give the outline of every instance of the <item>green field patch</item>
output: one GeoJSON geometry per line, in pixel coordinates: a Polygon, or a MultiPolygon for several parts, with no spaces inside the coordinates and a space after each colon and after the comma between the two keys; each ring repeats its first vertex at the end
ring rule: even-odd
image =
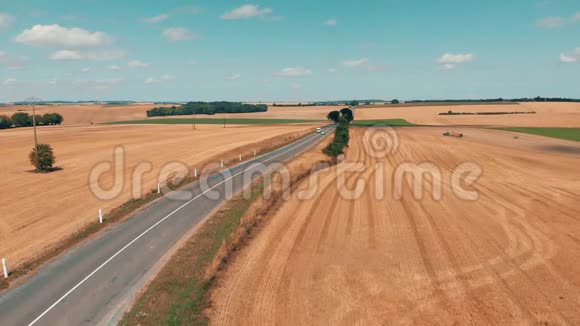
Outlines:
{"type": "Polygon", "coordinates": [[[525,133],[543,136],[547,137],[556,138],[575,141],[580,141],[580,128],[565,128],[531,127],[510,127],[506,128],[494,128],[500,130],[516,132],[525,133]]]}

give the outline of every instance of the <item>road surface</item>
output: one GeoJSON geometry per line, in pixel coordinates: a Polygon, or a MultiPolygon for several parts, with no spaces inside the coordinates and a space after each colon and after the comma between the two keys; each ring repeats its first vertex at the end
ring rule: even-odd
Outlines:
{"type": "MultiPolygon", "coordinates": [[[[223,203],[227,184],[231,183],[234,194],[240,191],[250,182],[243,175],[256,169],[255,163],[269,164],[283,162],[306,150],[321,140],[323,136],[313,133],[291,144],[231,168],[229,176],[217,174],[208,178],[209,189],[204,191],[197,181],[187,188],[191,199],[179,201],[163,198],[97,237],[73,249],[45,267],[19,287],[7,290],[0,294],[0,325],[51,325],[114,324],[120,318],[144,283],[145,276],[158,261],[189,231],[208,216],[210,212],[223,203]],[[219,199],[211,199],[206,196],[209,190],[220,193],[219,199]]],[[[329,132],[334,126],[326,126],[322,130],[329,132]]]]}

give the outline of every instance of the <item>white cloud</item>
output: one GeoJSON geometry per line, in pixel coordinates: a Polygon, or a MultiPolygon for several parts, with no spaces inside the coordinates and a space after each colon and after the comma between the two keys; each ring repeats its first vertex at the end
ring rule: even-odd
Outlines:
{"type": "Polygon", "coordinates": [[[91,68],[89,67],[85,67],[81,69],[82,74],[83,73],[86,73],[91,71],[91,68]]]}
{"type": "Polygon", "coordinates": [[[303,77],[308,76],[312,74],[312,70],[302,67],[287,67],[278,72],[277,75],[283,77],[303,77]]]}
{"type": "Polygon", "coordinates": [[[14,57],[2,51],[0,51],[0,66],[4,66],[10,69],[20,69],[24,67],[26,59],[23,57],[14,57]]]}
{"type": "Polygon", "coordinates": [[[573,63],[580,62],[580,48],[576,48],[576,49],[566,53],[562,53],[560,56],[560,61],[563,63],[573,63]]]}
{"type": "Polygon", "coordinates": [[[118,50],[103,51],[89,52],[84,52],[76,50],[59,50],[59,51],[52,53],[49,57],[50,60],[59,60],[64,61],[81,60],[104,61],[116,60],[126,55],[126,51],[118,50]]]}
{"type": "Polygon", "coordinates": [[[8,86],[13,85],[15,84],[17,80],[13,78],[8,78],[6,79],[2,82],[3,87],[4,86],[8,86]]]}
{"type": "Polygon", "coordinates": [[[302,87],[302,85],[295,83],[296,84],[292,84],[291,87],[292,89],[297,90],[301,89],[302,87]]]}
{"type": "Polygon", "coordinates": [[[337,21],[334,19],[330,19],[326,21],[325,24],[325,25],[330,26],[335,26],[337,25],[337,21]]]}
{"type": "Polygon", "coordinates": [[[180,27],[173,27],[175,28],[171,28],[165,29],[162,33],[162,38],[168,41],[182,41],[194,38],[196,37],[196,35],[190,32],[188,29],[180,27]]]}
{"type": "Polygon", "coordinates": [[[116,71],[120,71],[121,69],[121,67],[117,65],[112,65],[108,67],[109,70],[116,71]]]}
{"type": "Polygon", "coordinates": [[[334,68],[329,68],[328,71],[330,73],[335,73],[337,70],[334,68]]]}
{"type": "Polygon", "coordinates": [[[50,86],[55,86],[57,84],[57,80],[53,78],[54,79],[49,80],[48,83],[50,86]]]}
{"type": "Polygon", "coordinates": [[[145,68],[149,67],[149,64],[143,62],[139,60],[134,60],[129,62],[128,63],[128,67],[133,68],[145,68]]]}
{"type": "Polygon", "coordinates": [[[446,53],[439,58],[438,62],[441,64],[460,64],[469,62],[473,61],[475,55],[471,54],[456,54],[446,53]]]}
{"type": "Polygon", "coordinates": [[[350,68],[363,69],[370,71],[381,71],[387,68],[383,65],[372,64],[368,58],[361,58],[359,59],[344,60],[343,65],[350,68]]]}
{"type": "Polygon", "coordinates": [[[263,17],[272,13],[272,9],[268,8],[260,8],[259,6],[251,4],[247,4],[240,7],[236,8],[231,11],[225,13],[220,17],[223,19],[233,20],[234,19],[247,19],[255,17],[263,17]]]}
{"type": "Polygon", "coordinates": [[[369,59],[367,58],[360,58],[362,59],[348,60],[344,61],[343,64],[348,67],[360,67],[365,66],[369,64],[369,59]]]}
{"type": "Polygon", "coordinates": [[[536,25],[539,27],[546,28],[551,28],[549,29],[561,27],[565,24],[565,19],[562,17],[558,16],[555,16],[551,17],[547,17],[536,21],[536,25]]]}
{"type": "Polygon", "coordinates": [[[176,79],[175,76],[169,75],[170,74],[166,74],[158,78],[150,77],[145,79],[144,83],[147,84],[152,84],[156,83],[167,82],[172,81],[176,79]]]}
{"type": "Polygon", "coordinates": [[[141,22],[148,24],[156,24],[161,22],[164,21],[170,17],[166,14],[161,14],[156,16],[143,18],[142,17],[141,22]]]}
{"type": "Polygon", "coordinates": [[[473,61],[475,56],[469,53],[465,54],[455,54],[447,53],[443,54],[438,60],[440,70],[450,70],[455,69],[459,65],[473,61]]]}
{"type": "Polygon", "coordinates": [[[455,68],[456,68],[457,64],[445,63],[447,64],[441,64],[440,67],[441,70],[451,70],[455,68]]]}
{"type": "Polygon", "coordinates": [[[576,13],[574,17],[571,19],[576,22],[580,22],[580,12],[576,13]]]}
{"type": "Polygon", "coordinates": [[[73,50],[61,50],[56,52],[55,52],[49,56],[49,60],[64,61],[81,60],[85,58],[83,54],[82,55],[79,51],[73,50]]]}
{"type": "Polygon", "coordinates": [[[25,30],[18,35],[15,40],[16,42],[32,46],[55,47],[73,48],[90,47],[98,47],[110,44],[112,42],[112,38],[103,32],[91,32],[77,27],[67,28],[61,26],[57,24],[51,25],[35,25],[31,28],[25,30]]]}
{"type": "Polygon", "coordinates": [[[1,13],[0,11],[0,29],[3,28],[7,27],[13,23],[14,19],[11,15],[5,13],[1,13]]]}
{"type": "Polygon", "coordinates": [[[225,78],[228,80],[233,81],[237,80],[241,78],[241,75],[239,74],[233,73],[225,78]]]}

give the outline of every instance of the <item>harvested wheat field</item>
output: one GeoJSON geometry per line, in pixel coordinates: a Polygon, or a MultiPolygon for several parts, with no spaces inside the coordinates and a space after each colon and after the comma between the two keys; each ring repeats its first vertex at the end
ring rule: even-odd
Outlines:
{"type": "Polygon", "coordinates": [[[531,103],[510,104],[496,105],[498,104],[479,105],[428,106],[391,106],[356,109],[355,116],[357,120],[385,119],[404,119],[412,123],[427,125],[464,125],[542,127],[580,127],[580,103],[542,103],[533,102],[531,103]],[[446,113],[450,110],[456,112],[536,112],[536,114],[485,115],[464,115],[442,116],[438,113],[446,113]]]}
{"type": "MultiPolygon", "coordinates": [[[[136,104],[120,105],[84,104],[70,104],[36,105],[36,113],[41,115],[47,113],[60,113],[64,118],[63,125],[87,125],[111,121],[128,120],[145,119],[147,110],[160,106],[152,103],[134,103],[136,104]]],[[[10,105],[8,106],[0,106],[0,115],[11,115],[17,112],[26,112],[32,115],[32,107],[27,105],[10,105]]]]}
{"type": "MultiPolygon", "coordinates": [[[[105,213],[131,199],[134,190],[138,193],[151,191],[155,188],[161,169],[169,162],[182,162],[187,165],[201,170],[207,163],[237,159],[241,152],[246,158],[263,148],[276,146],[313,130],[313,125],[272,126],[229,126],[225,129],[217,126],[204,125],[193,131],[190,126],[171,125],[111,126],[70,127],[39,127],[39,142],[51,144],[54,149],[58,168],[62,170],[44,174],[34,174],[27,155],[32,147],[32,128],[23,128],[0,131],[0,142],[3,150],[0,168],[0,179],[2,183],[0,190],[0,206],[2,210],[0,220],[0,257],[6,257],[13,268],[22,262],[41,253],[45,249],[90,223],[98,220],[97,209],[102,208],[105,213]],[[93,195],[89,187],[90,170],[101,162],[112,162],[114,147],[121,145],[125,151],[125,163],[122,178],[123,182],[120,194],[109,200],[102,200],[93,195]],[[139,164],[145,168],[141,187],[137,186],[133,190],[132,173],[139,164]],[[150,162],[150,171],[146,170],[150,162]]],[[[97,183],[106,190],[113,186],[113,171],[108,171],[101,176],[97,183]]]]}
{"type": "Polygon", "coordinates": [[[381,149],[363,145],[365,129],[351,129],[351,142],[346,157],[348,162],[360,162],[365,168],[346,172],[345,163],[319,173],[318,190],[312,198],[299,199],[299,194],[308,194],[309,182],[304,181],[293,195],[228,267],[212,296],[211,321],[213,325],[449,325],[580,324],[580,160],[578,143],[559,141],[561,145],[576,149],[576,154],[542,150],[534,146],[547,138],[528,136],[532,141],[513,142],[513,133],[479,130],[473,136],[461,139],[440,136],[444,128],[396,128],[399,145],[385,156],[378,155],[381,149]],[[425,178],[423,199],[415,196],[411,187],[414,178],[408,173],[396,183],[395,168],[404,163],[430,163],[442,174],[425,178]],[[465,161],[479,165],[484,172],[470,187],[468,180],[459,183],[464,190],[478,194],[470,200],[465,193],[452,186],[451,173],[465,161]],[[362,195],[354,200],[338,191],[337,180],[346,179],[345,191],[360,188],[362,195]],[[442,182],[441,200],[433,199],[438,181],[442,182]],[[399,199],[395,197],[396,184],[402,185],[399,199]]]}

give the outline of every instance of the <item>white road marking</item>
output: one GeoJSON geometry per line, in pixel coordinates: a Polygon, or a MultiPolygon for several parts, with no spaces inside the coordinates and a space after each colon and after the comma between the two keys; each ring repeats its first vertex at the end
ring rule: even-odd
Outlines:
{"type": "MultiPolygon", "coordinates": [[[[212,189],[249,170],[257,166],[254,165],[222,181],[203,192],[179,207],[144,231],[109,258],[88,275],[68,291],[28,325],[29,326],[33,325],[36,323],[45,315],[75,290],[122,252],[143,236],[180,210],[212,189]]],[[[266,159],[263,163],[267,162],[286,153],[316,137],[310,136],[311,137],[295,145],[291,148],[270,158],[266,159]]],[[[292,144],[284,146],[292,146],[292,144]]]]}

